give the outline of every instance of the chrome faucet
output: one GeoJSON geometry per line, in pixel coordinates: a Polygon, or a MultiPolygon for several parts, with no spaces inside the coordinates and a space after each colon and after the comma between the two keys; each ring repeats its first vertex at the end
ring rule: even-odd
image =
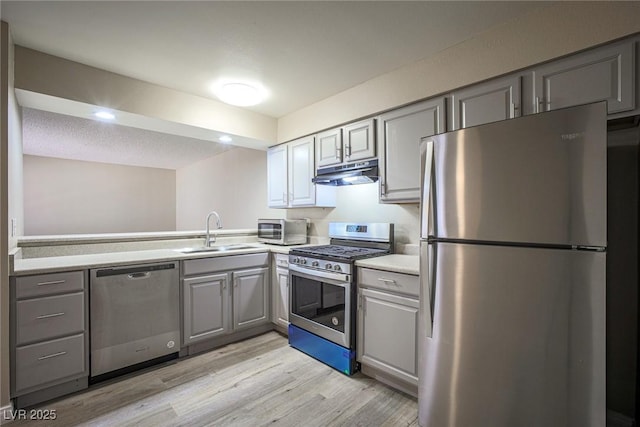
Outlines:
{"type": "Polygon", "coordinates": [[[210,247],[211,243],[215,243],[216,239],[216,235],[214,233],[213,237],[213,241],[211,238],[210,225],[210,220],[212,216],[216,216],[216,221],[217,229],[221,229],[222,227],[221,221],[220,217],[218,213],[214,211],[212,211],[207,215],[206,222],[206,234],[205,247],[210,247]]]}

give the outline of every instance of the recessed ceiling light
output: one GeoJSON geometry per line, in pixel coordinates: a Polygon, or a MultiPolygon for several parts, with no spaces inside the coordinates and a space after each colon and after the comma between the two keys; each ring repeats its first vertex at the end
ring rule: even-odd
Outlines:
{"type": "Polygon", "coordinates": [[[232,142],[232,138],[231,137],[227,135],[224,135],[219,138],[220,143],[221,142],[224,143],[228,143],[232,142]]]}
{"type": "Polygon", "coordinates": [[[108,120],[113,120],[115,119],[115,115],[114,114],[107,111],[99,111],[94,113],[94,116],[101,119],[108,120]]]}
{"type": "Polygon", "coordinates": [[[251,106],[260,103],[265,97],[264,91],[250,84],[232,82],[234,83],[226,83],[219,87],[216,93],[219,99],[226,103],[237,106],[251,106]]]}

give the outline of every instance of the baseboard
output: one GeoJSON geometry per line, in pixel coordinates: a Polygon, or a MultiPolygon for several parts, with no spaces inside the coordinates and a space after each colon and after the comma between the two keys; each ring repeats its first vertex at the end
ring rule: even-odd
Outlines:
{"type": "Polygon", "coordinates": [[[15,410],[14,410],[12,402],[10,402],[8,406],[0,407],[0,425],[8,424],[9,423],[15,419],[15,410]]]}
{"type": "Polygon", "coordinates": [[[633,427],[635,424],[633,419],[629,417],[619,413],[611,410],[607,410],[607,419],[606,423],[607,427],[633,427]]]}

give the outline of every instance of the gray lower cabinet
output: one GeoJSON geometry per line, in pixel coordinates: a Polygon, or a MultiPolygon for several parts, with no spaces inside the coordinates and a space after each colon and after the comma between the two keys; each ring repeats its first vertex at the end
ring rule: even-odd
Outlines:
{"type": "Polygon", "coordinates": [[[228,273],[222,273],[186,279],[183,282],[183,298],[184,302],[183,313],[184,322],[183,327],[183,342],[188,345],[202,340],[225,334],[230,330],[228,310],[230,310],[228,286],[229,286],[229,277],[228,273]]]}
{"type": "Polygon", "coordinates": [[[450,94],[451,108],[449,130],[455,130],[497,121],[504,120],[521,116],[521,75],[515,75],[491,80],[456,91],[450,94]]]}
{"type": "Polygon", "coordinates": [[[270,320],[269,253],[260,253],[188,260],[183,261],[182,276],[183,328],[183,347],[265,324],[269,324],[270,320]]]}
{"type": "Polygon", "coordinates": [[[11,395],[17,408],[31,405],[86,388],[88,384],[89,367],[88,346],[88,293],[86,288],[87,278],[86,270],[28,276],[12,277],[10,290],[11,300],[10,342],[11,354],[11,395]]]}
{"type": "Polygon", "coordinates": [[[391,111],[381,115],[377,118],[378,130],[378,144],[380,179],[380,201],[387,203],[411,202],[416,203],[420,201],[420,146],[421,138],[437,134],[445,131],[445,98],[438,98],[391,111]]]}
{"type": "Polygon", "coordinates": [[[615,43],[534,67],[534,88],[535,98],[534,111],[541,112],[599,101],[606,100],[609,114],[621,112],[634,109],[636,104],[634,86],[635,76],[634,67],[635,40],[628,40],[620,43],[615,43]]]}
{"type": "Polygon", "coordinates": [[[416,394],[418,381],[417,377],[418,361],[417,349],[419,306],[418,294],[419,282],[417,276],[382,271],[363,268],[359,268],[357,351],[357,359],[361,364],[364,373],[411,394],[416,394]]]}
{"type": "Polygon", "coordinates": [[[284,254],[274,254],[274,268],[272,278],[272,321],[281,332],[288,333],[289,317],[289,280],[288,255],[284,254]]]}
{"type": "Polygon", "coordinates": [[[233,326],[234,330],[240,330],[266,323],[270,320],[269,315],[270,298],[269,289],[269,267],[262,267],[260,268],[238,271],[232,273],[233,281],[233,326]]]}

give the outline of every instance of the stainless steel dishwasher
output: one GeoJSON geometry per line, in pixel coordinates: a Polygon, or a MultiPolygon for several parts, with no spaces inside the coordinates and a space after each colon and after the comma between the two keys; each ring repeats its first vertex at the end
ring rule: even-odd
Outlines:
{"type": "Polygon", "coordinates": [[[93,377],[163,356],[178,352],[180,345],[179,292],[179,274],[177,261],[165,263],[90,270],[90,327],[91,377],[93,377]]]}

